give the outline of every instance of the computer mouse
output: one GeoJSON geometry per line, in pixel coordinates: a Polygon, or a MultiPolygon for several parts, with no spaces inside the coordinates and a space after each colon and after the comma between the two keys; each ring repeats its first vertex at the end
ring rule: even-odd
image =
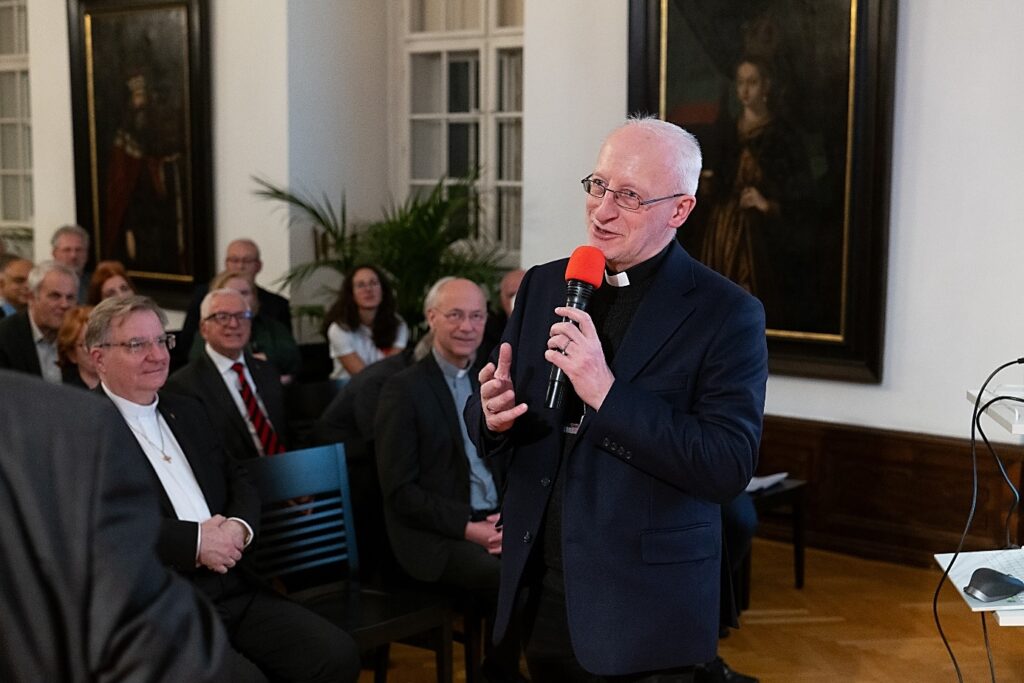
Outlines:
{"type": "Polygon", "coordinates": [[[969,584],[963,588],[964,592],[980,601],[987,602],[1005,599],[1024,591],[1024,581],[1015,577],[990,568],[980,567],[973,572],[969,584]]]}

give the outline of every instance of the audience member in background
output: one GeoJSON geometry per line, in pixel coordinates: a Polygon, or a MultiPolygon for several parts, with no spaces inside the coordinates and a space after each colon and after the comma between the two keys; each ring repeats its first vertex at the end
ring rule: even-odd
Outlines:
{"type": "Polygon", "coordinates": [[[62,226],[56,230],[51,238],[52,254],[53,260],[66,266],[74,272],[78,279],[78,303],[86,303],[87,288],[90,277],[85,270],[89,255],[90,235],[81,226],[71,224],[62,226]]]}
{"type": "Polygon", "coordinates": [[[62,383],[61,370],[57,363],[56,337],[65,315],[76,304],[78,288],[77,276],[69,267],[53,261],[44,261],[30,271],[27,282],[29,291],[27,307],[24,311],[0,320],[0,368],[6,368],[40,376],[51,383],[62,383]]]}
{"type": "Polygon", "coordinates": [[[487,322],[484,333],[484,339],[482,347],[486,355],[490,354],[491,350],[498,346],[501,336],[512,310],[516,294],[525,272],[521,269],[516,269],[508,272],[504,275],[500,283],[498,292],[499,304],[498,308],[492,307],[487,322]]]}
{"type": "Polygon", "coordinates": [[[26,309],[29,291],[27,283],[29,273],[33,266],[32,261],[10,254],[4,254],[0,259],[0,319],[17,313],[26,309]]]}
{"type": "MultiPolygon", "coordinates": [[[[288,384],[301,367],[301,354],[290,328],[284,326],[278,320],[264,316],[260,310],[260,303],[255,293],[253,282],[249,275],[236,271],[225,271],[215,276],[211,282],[211,290],[229,288],[238,291],[246,301],[252,314],[247,350],[256,358],[270,362],[277,370],[283,383],[288,384]]],[[[200,358],[204,352],[206,339],[201,335],[194,338],[188,357],[190,361],[200,358]]],[[[201,315],[201,322],[207,316],[201,315]]]]}
{"type": "Polygon", "coordinates": [[[385,382],[393,376],[429,354],[433,344],[433,334],[428,332],[412,347],[370,365],[351,379],[333,399],[313,428],[312,438],[316,444],[344,443],[349,472],[356,524],[356,536],[359,541],[360,571],[363,579],[367,580],[394,573],[395,561],[389,545],[383,519],[383,506],[375,453],[374,422],[381,390],[385,382]]]}
{"type": "MultiPolygon", "coordinates": [[[[427,294],[424,311],[435,340],[430,354],[386,382],[381,393],[375,422],[378,468],[384,503],[385,519],[392,549],[402,569],[418,581],[432,582],[470,593],[492,613],[498,597],[502,532],[498,523],[505,463],[503,457],[482,461],[468,435],[462,412],[467,401],[478,387],[473,365],[487,317],[486,298],[480,287],[470,280],[447,277],[437,282],[427,294]]],[[[496,646],[493,655],[483,663],[483,673],[492,681],[522,680],[519,671],[519,638],[510,633],[496,646]]]]}
{"type": "Polygon", "coordinates": [[[94,306],[104,299],[116,296],[123,296],[136,293],[135,287],[128,275],[124,266],[120,261],[107,260],[98,263],[90,279],[87,294],[87,302],[90,306],[94,306]]]}
{"type": "MultiPolygon", "coordinates": [[[[247,275],[251,282],[255,283],[255,278],[262,269],[259,247],[251,239],[243,238],[232,241],[228,244],[224,261],[224,270],[247,275]]],[[[195,290],[187,311],[181,332],[177,336],[177,347],[181,356],[174,361],[183,365],[192,347],[194,338],[198,331],[200,319],[200,305],[207,292],[214,287],[209,284],[200,284],[195,290]]],[[[287,298],[257,286],[256,295],[259,304],[258,308],[264,318],[277,320],[291,333],[292,325],[290,305],[287,298]]]]}
{"type": "Polygon", "coordinates": [[[107,401],[86,393],[48,385],[23,375],[0,371],[0,424],[18,426],[0,430],[0,489],[17,495],[0,495],[0,672],[2,681],[129,681],[224,682],[229,643],[215,611],[188,584],[162,566],[154,550],[160,522],[153,479],[145,464],[131,457],[137,448],[125,423],[107,401]],[[60,408],[59,420],[48,407],[60,408]]]}
{"type": "Polygon", "coordinates": [[[337,300],[325,316],[324,331],[334,365],[330,378],[347,380],[367,366],[406,347],[409,334],[406,324],[396,313],[393,292],[384,274],[374,266],[361,265],[346,276],[337,300]]]}
{"type": "Polygon", "coordinates": [[[133,456],[151,468],[164,493],[159,496],[163,521],[156,547],[162,561],[185,576],[210,600],[224,621],[233,649],[231,654],[232,680],[319,681],[356,681],[359,671],[359,652],[352,638],[329,622],[267,589],[250,563],[248,550],[257,535],[261,501],[240,464],[226,452],[218,434],[199,403],[188,397],[160,391],[166,381],[173,336],[165,332],[166,317],[150,299],[134,295],[105,300],[96,306],[88,321],[87,342],[101,379],[102,393],[109,397],[138,440],[133,456]]]}
{"type": "Polygon", "coordinates": [[[86,323],[93,306],[80,306],[70,310],[65,316],[57,334],[58,363],[61,368],[63,384],[89,389],[94,389],[100,382],[90,354],[85,344],[86,323]]]}
{"type": "Polygon", "coordinates": [[[228,452],[236,458],[244,459],[277,454],[285,451],[285,415],[280,376],[273,364],[255,357],[247,351],[253,319],[249,303],[235,288],[215,288],[208,293],[201,304],[200,334],[205,343],[199,355],[171,376],[166,385],[167,391],[188,395],[202,403],[209,419],[221,436],[228,452]]]}

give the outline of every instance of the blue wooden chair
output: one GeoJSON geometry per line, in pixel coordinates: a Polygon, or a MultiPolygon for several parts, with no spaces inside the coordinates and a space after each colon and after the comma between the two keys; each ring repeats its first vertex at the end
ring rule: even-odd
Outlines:
{"type": "Polygon", "coordinates": [[[400,641],[426,642],[435,651],[438,683],[452,682],[452,636],[450,607],[444,597],[414,590],[385,590],[361,586],[358,581],[358,557],[344,448],[340,443],[246,461],[264,505],[254,553],[263,576],[289,583],[298,576],[313,585],[288,596],[341,627],[354,638],[362,651],[374,653],[375,682],[386,682],[390,642],[400,641]]]}

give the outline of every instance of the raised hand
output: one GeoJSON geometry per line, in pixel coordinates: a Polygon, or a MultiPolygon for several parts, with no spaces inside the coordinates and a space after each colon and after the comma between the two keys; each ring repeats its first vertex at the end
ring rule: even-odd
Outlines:
{"type": "Polygon", "coordinates": [[[493,432],[498,433],[506,431],[512,427],[516,419],[525,413],[529,407],[524,403],[517,404],[511,378],[511,369],[512,349],[510,344],[506,342],[501,344],[497,366],[490,362],[479,372],[481,406],[488,429],[493,432]]]}

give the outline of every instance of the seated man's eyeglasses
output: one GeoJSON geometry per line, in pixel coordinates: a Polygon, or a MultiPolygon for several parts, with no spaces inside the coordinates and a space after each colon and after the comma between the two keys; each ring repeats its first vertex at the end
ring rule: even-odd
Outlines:
{"type": "Polygon", "coordinates": [[[442,314],[447,321],[452,324],[462,324],[468,318],[471,324],[476,325],[480,325],[486,322],[487,316],[486,312],[478,311],[474,311],[468,313],[460,309],[455,309],[442,314]]]}
{"type": "Polygon", "coordinates": [[[232,320],[236,323],[241,324],[252,319],[253,315],[251,311],[244,311],[236,313],[220,312],[213,313],[204,318],[205,321],[214,321],[221,325],[228,325],[232,320]]]}
{"type": "Polygon", "coordinates": [[[169,351],[175,349],[176,339],[174,334],[169,333],[150,339],[143,339],[135,338],[122,342],[107,342],[96,345],[103,348],[112,347],[120,347],[126,349],[130,354],[139,355],[150,352],[155,347],[164,347],[169,351]]]}
{"type": "Polygon", "coordinates": [[[592,174],[581,180],[585,192],[594,197],[601,198],[608,192],[612,193],[614,202],[622,208],[633,211],[638,211],[641,207],[670,199],[687,196],[687,193],[678,193],[667,196],[646,200],[630,190],[612,190],[603,180],[592,178],[592,174]]]}

